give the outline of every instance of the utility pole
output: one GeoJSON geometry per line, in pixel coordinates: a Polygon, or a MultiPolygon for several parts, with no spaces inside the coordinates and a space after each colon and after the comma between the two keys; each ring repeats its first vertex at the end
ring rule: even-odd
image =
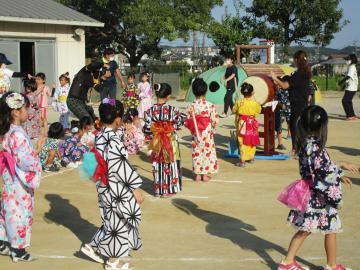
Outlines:
{"type": "Polygon", "coordinates": [[[202,56],[204,57],[206,52],[205,51],[205,46],[206,38],[206,34],[204,31],[202,34],[202,56]]]}

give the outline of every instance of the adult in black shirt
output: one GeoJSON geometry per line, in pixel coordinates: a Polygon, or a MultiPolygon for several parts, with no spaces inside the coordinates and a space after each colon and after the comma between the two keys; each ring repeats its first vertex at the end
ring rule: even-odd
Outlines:
{"type": "Polygon", "coordinates": [[[280,80],[276,77],[274,73],[271,73],[273,79],[275,83],[284,89],[289,89],[289,95],[291,111],[290,122],[290,129],[291,133],[293,150],[295,150],[296,130],[297,121],[301,114],[304,109],[308,106],[311,99],[310,83],[311,75],[311,69],[308,63],[306,53],[300,50],[295,53],[293,59],[297,70],[290,76],[289,80],[284,82],[280,80]]]}
{"type": "MultiPolygon", "coordinates": [[[[85,116],[90,117],[94,122],[96,117],[92,107],[86,104],[88,92],[91,88],[95,86],[97,76],[103,66],[103,62],[95,62],[83,67],[75,76],[72,82],[69,92],[67,100],[67,105],[70,111],[79,119],[83,118],[85,116]]],[[[105,79],[110,74],[105,74],[101,79],[105,79]]]]}
{"type": "Polygon", "coordinates": [[[236,85],[238,81],[238,72],[237,68],[234,64],[235,60],[233,56],[229,56],[226,60],[227,67],[224,78],[224,82],[226,89],[226,93],[224,99],[224,111],[222,115],[219,117],[223,117],[221,118],[227,117],[227,114],[229,107],[231,112],[234,105],[233,98],[233,94],[235,93],[236,89],[236,85]]]}

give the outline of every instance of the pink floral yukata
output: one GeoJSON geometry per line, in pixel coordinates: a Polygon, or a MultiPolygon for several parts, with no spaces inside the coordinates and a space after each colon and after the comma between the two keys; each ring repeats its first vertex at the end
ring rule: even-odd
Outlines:
{"type": "Polygon", "coordinates": [[[41,169],[39,158],[35,153],[31,142],[27,134],[21,126],[11,125],[10,129],[4,136],[2,143],[3,150],[11,154],[15,163],[15,175],[12,176],[6,167],[2,173],[3,185],[0,212],[0,240],[5,241],[10,243],[12,248],[22,249],[29,246],[32,232],[34,199],[34,190],[39,187],[40,183],[41,169]]]}

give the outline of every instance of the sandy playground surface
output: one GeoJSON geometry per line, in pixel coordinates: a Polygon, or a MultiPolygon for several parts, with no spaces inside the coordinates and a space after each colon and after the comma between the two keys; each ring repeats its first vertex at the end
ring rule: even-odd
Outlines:
{"type": "MultiPolygon", "coordinates": [[[[223,154],[227,152],[227,143],[229,139],[229,129],[233,129],[233,117],[220,122],[215,138],[220,166],[220,173],[209,183],[194,183],[191,179],[191,143],[188,131],[184,129],[179,133],[180,137],[184,183],[184,190],[173,199],[160,199],[152,197],[152,184],[151,166],[146,155],[133,156],[129,159],[144,179],[143,189],[146,199],[142,206],[143,216],[141,231],[144,246],[142,250],[131,254],[130,261],[139,269],[149,270],[156,269],[252,269],[260,270],[274,269],[285,253],[294,230],[285,224],[288,209],[275,200],[283,186],[298,178],[298,166],[296,160],[278,161],[259,161],[245,168],[234,167],[235,159],[224,159],[223,154]]],[[[103,269],[102,265],[90,261],[78,252],[81,243],[89,241],[100,222],[99,211],[94,183],[79,180],[78,170],[64,169],[58,173],[44,173],[41,186],[36,192],[35,211],[31,251],[39,260],[29,264],[19,263],[14,265],[8,257],[0,257],[0,270],[19,269],[36,270],[40,269],[57,270],[73,269],[82,270],[103,269]]],[[[337,93],[327,93],[323,98],[322,105],[327,109],[330,116],[328,148],[333,160],[351,161],[360,165],[360,120],[353,122],[345,122],[342,117],[341,96],[337,93]]],[[[338,261],[358,270],[360,259],[360,206],[359,202],[360,184],[360,175],[348,175],[352,178],[354,185],[352,190],[344,189],[344,205],[340,215],[342,219],[344,230],[338,237],[338,261]]],[[[322,235],[311,235],[300,251],[298,260],[314,269],[319,269],[326,261],[322,235]]],[[[355,97],[356,112],[360,115],[360,99],[355,97]]],[[[180,109],[185,109],[186,103],[173,101],[180,109]]],[[[57,116],[51,112],[49,121],[57,121],[57,116]]],[[[290,141],[285,140],[286,147],[290,148],[290,141]]]]}

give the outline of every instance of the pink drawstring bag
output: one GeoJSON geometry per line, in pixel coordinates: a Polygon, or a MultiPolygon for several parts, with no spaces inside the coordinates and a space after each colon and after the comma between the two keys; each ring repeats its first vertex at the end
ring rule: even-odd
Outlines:
{"type": "Polygon", "coordinates": [[[291,184],[284,188],[284,189],[279,195],[277,199],[282,203],[292,209],[301,211],[303,214],[306,210],[307,206],[310,199],[311,194],[309,181],[308,181],[302,179],[292,182],[291,184]]]}

